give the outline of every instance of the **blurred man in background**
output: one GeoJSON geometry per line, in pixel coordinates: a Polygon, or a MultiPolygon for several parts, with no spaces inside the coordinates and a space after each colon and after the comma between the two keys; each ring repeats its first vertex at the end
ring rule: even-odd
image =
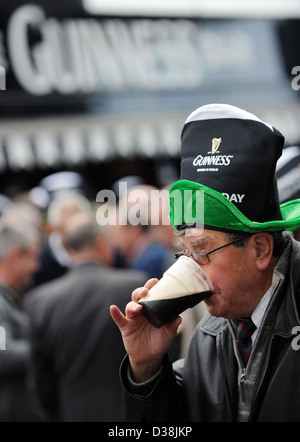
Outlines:
{"type": "Polygon", "coordinates": [[[22,293],[30,281],[31,276],[38,268],[37,254],[38,250],[38,238],[35,231],[28,224],[21,223],[10,226],[1,221],[0,228],[0,325],[5,332],[5,350],[0,351],[0,422],[41,421],[43,417],[38,405],[32,385],[30,373],[30,347],[28,339],[29,318],[23,306],[22,293]]]}
{"type": "Polygon", "coordinates": [[[62,242],[61,236],[66,223],[71,216],[77,213],[92,213],[92,207],[88,199],[80,194],[75,193],[56,197],[49,205],[47,212],[46,239],[41,249],[39,258],[41,266],[34,276],[33,287],[45,283],[63,275],[68,271],[71,265],[71,260],[69,255],[62,242]]]}
{"type": "Polygon", "coordinates": [[[42,213],[37,207],[32,204],[27,202],[17,201],[11,201],[4,209],[2,213],[2,219],[4,219],[7,224],[12,225],[23,223],[31,225],[37,232],[42,233],[42,213]]]}
{"type": "Polygon", "coordinates": [[[81,212],[68,220],[62,233],[63,242],[72,259],[72,269],[64,276],[41,286],[28,293],[28,303],[32,326],[33,355],[38,391],[43,405],[53,421],[78,422],[124,421],[121,390],[119,379],[119,365],[124,356],[124,350],[121,337],[109,314],[109,307],[112,302],[118,303],[123,309],[130,298],[130,293],[136,285],[146,282],[146,274],[111,268],[113,261],[113,250],[107,238],[93,216],[81,212]]]}
{"type": "Polygon", "coordinates": [[[167,214],[169,209],[168,202],[168,191],[160,192],[156,187],[148,185],[140,185],[129,189],[129,191],[121,196],[117,210],[117,221],[116,225],[110,226],[115,246],[119,248],[125,259],[128,267],[137,270],[141,270],[147,273],[149,277],[161,278],[164,272],[174,261],[174,250],[171,244],[174,237],[170,224],[164,226],[163,219],[168,221],[167,214]],[[158,195],[161,196],[159,201],[158,195]]]}

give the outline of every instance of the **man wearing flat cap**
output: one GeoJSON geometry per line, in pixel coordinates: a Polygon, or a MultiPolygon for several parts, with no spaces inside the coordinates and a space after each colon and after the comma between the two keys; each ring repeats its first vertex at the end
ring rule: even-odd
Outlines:
{"type": "Polygon", "coordinates": [[[127,408],[127,416],[129,421],[172,422],[203,422],[300,421],[300,246],[291,233],[300,227],[300,200],[292,200],[280,205],[276,177],[276,164],[282,153],[284,138],[278,130],[244,110],[229,105],[211,104],[199,108],[188,117],[182,132],[181,177],[170,189],[170,219],[183,245],[184,254],[195,260],[205,271],[214,286],[213,294],[204,301],[208,312],[194,331],[185,359],[172,364],[168,356],[168,350],[181,322],[181,317],[159,329],[147,322],[141,312],[143,307],[138,302],[157,281],[151,279],[144,287],[135,290],[124,316],[116,306],[111,306],[111,313],[123,336],[124,344],[128,354],[121,367],[121,374],[127,408]]]}

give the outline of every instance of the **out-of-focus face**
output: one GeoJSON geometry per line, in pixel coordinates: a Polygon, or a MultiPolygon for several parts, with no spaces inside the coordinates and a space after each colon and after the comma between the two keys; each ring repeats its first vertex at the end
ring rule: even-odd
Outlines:
{"type": "Polygon", "coordinates": [[[12,257],[13,263],[13,277],[11,277],[11,285],[15,290],[20,291],[26,288],[30,281],[32,276],[38,269],[40,265],[38,258],[38,244],[34,243],[26,250],[15,250],[12,257]]]}
{"type": "MultiPolygon", "coordinates": [[[[269,280],[267,282],[265,274],[259,270],[256,262],[257,250],[255,249],[253,240],[248,240],[244,247],[237,247],[233,244],[219,250],[209,255],[209,262],[202,266],[205,271],[213,283],[214,289],[213,295],[205,300],[206,305],[208,310],[211,315],[230,319],[240,317],[245,317],[250,316],[260,301],[263,295],[268,288],[269,280]]],[[[182,240],[188,254],[195,250],[202,250],[206,253],[231,241],[224,233],[207,229],[204,229],[200,236],[188,236],[182,240]]]]}

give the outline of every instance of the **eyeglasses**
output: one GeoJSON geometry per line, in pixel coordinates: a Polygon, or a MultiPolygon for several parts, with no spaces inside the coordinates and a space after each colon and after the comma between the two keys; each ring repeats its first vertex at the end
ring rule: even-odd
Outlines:
{"type": "Polygon", "coordinates": [[[239,241],[247,239],[245,237],[241,237],[234,240],[226,244],[212,250],[208,252],[204,252],[203,250],[195,250],[193,251],[189,254],[186,253],[186,250],[179,252],[175,254],[175,258],[178,259],[182,256],[192,257],[200,266],[208,264],[210,260],[208,255],[228,246],[238,242],[239,241]]]}

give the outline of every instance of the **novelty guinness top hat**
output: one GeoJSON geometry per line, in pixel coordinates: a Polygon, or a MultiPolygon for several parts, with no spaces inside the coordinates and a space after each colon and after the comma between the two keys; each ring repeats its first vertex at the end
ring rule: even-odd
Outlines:
{"type": "Polygon", "coordinates": [[[300,226],[300,199],[280,206],[275,173],[276,163],[282,153],[284,138],[280,132],[254,115],[236,107],[223,104],[211,104],[199,108],[189,116],[182,131],[181,168],[181,179],[170,188],[170,218],[174,228],[179,229],[198,224],[203,225],[207,228],[253,232],[260,231],[293,230],[300,226]],[[175,191],[180,193],[181,198],[175,198],[175,191]],[[203,206],[197,219],[199,205],[203,206]]]}

